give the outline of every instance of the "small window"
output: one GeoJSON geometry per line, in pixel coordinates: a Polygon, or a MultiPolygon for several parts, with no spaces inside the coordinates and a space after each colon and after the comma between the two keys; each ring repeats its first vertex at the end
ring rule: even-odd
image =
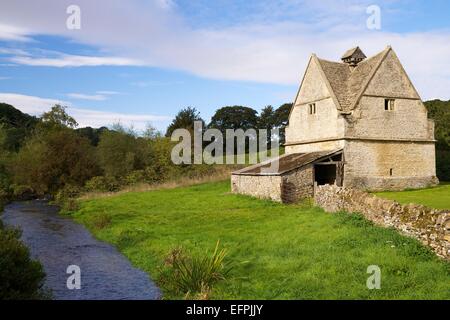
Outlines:
{"type": "Polygon", "coordinates": [[[309,105],[309,114],[316,114],[316,104],[314,103],[310,104],[309,105]]]}
{"type": "Polygon", "coordinates": [[[385,111],[392,111],[394,110],[395,100],[393,99],[385,99],[385,111]]]}
{"type": "Polygon", "coordinates": [[[393,176],[393,168],[390,168],[390,176],[393,176]]]}

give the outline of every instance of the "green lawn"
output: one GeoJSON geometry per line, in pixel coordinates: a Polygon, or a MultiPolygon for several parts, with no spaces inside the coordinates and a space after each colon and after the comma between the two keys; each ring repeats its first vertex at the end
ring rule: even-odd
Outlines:
{"type": "Polygon", "coordinates": [[[450,209],[450,183],[442,183],[438,186],[430,188],[415,190],[411,190],[395,192],[380,192],[375,194],[381,197],[397,201],[403,204],[415,203],[424,205],[432,208],[441,209],[450,209]]]}
{"type": "MultiPolygon", "coordinates": [[[[212,299],[385,299],[390,298],[437,299],[450,299],[450,263],[441,260],[415,240],[400,235],[395,231],[374,226],[357,215],[339,214],[329,214],[320,209],[304,205],[284,205],[229,193],[229,181],[174,189],[122,194],[107,198],[83,201],[80,210],[73,214],[74,218],[88,227],[99,239],[112,243],[131,260],[134,265],[148,272],[153,279],[158,279],[160,266],[169,250],[180,245],[198,254],[213,250],[217,239],[229,252],[228,258],[236,263],[229,280],[218,284],[213,290],[212,299]],[[378,265],[382,271],[381,290],[369,290],[366,286],[368,265],[378,265]],[[105,227],[100,228],[98,221],[106,221],[105,227]]],[[[166,291],[165,298],[180,298],[166,291]]]]}

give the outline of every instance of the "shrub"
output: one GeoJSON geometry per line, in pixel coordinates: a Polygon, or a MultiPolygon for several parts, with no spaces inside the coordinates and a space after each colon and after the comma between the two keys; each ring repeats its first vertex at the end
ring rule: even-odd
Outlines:
{"type": "Polygon", "coordinates": [[[196,298],[207,299],[214,285],[219,281],[225,280],[232,268],[230,264],[225,262],[225,258],[228,252],[224,249],[219,249],[219,240],[212,254],[206,254],[203,256],[191,256],[186,254],[182,248],[175,248],[169,253],[165,260],[166,269],[163,271],[159,280],[160,285],[165,289],[176,294],[183,294],[187,299],[196,298]]]}
{"type": "Polygon", "coordinates": [[[112,219],[111,218],[108,214],[104,213],[101,213],[94,216],[93,215],[92,221],[92,225],[97,229],[102,229],[110,225],[112,219]]]}
{"type": "Polygon", "coordinates": [[[19,240],[21,232],[17,229],[5,228],[0,220],[0,300],[13,300],[36,299],[41,299],[48,298],[48,294],[44,293],[43,287],[45,276],[42,265],[38,261],[30,260],[29,252],[26,246],[19,240]]]}
{"type": "Polygon", "coordinates": [[[61,202],[61,203],[67,200],[68,199],[73,199],[78,197],[81,193],[81,188],[77,186],[71,185],[67,185],[60,189],[57,193],[55,199],[57,202],[61,202]]]}
{"type": "Polygon", "coordinates": [[[137,170],[133,171],[124,178],[124,183],[127,185],[133,185],[144,181],[145,179],[145,174],[144,170],[137,170]]]}
{"type": "Polygon", "coordinates": [[[112,192],[117,191],[120,189],[120,184],[114,177],[102,176],[97,176],[90,179],[90,180],[86,182],[85,187],[86,191],[108,192],[112,192]]]}
{"type": "Polygon", "coordinates": [[[22,185],[14,185],[12,186],[13,190],[13,195],[15,199],[21,199],[25,200],[30,199],[35,195],[35,191],[30,186],[22,185]]]}

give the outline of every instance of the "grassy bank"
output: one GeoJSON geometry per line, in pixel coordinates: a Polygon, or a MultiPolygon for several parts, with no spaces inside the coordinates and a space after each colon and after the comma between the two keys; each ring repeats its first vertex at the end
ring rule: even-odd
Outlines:
{"type": "MultiPolygon", "coordinates": [[[[171,189],[124,193],[116,196],[82,201],[80,210],[73,214],[74,218],[85,225],[100,239],[114,244],[138,267],[148,272],[153,279],[159,279],[160,268],[169,250],[180,246],[199,255],[213,249],[217,240],[229,251],[227,259],[236,263],[228,281],[217,283],[210,298],[257,299],[369,299],[381,298],[450,299],[450,264],[442,261],[415,240],[399,235],[396,231],[377,227],[356,215],[326,213],[320,209],[305,205],[284,205],[229,193],[229,181],[171,189]],[[382,271],[381,290],[368,290],[366,285],[368,265],[378,265],[382,271]]],[[[175,292],[165,290],[165,298],[181,298],[175,292]]]]}
{"type": "Polygon", "coordinates": [[[410,190],[395,192],[380,192],[375,194],[381,197],[393,200],[403,204],[415,203],[424,205],[432,208],[441,209],[450,209],[450,183],[444,182],[438,186],[430,188],[415,190],[410,190]]]}

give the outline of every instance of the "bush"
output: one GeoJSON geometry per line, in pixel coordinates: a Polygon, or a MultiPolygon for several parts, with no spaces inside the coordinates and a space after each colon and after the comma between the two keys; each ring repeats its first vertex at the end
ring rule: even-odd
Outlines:
{"type": "Polygon", "coordinates": [[[64,202],[68,199],[73,199],[78,197],[81,193],[81,188],[78,186],[70,185],[66,185],[66,186],[58,191],[56,195],[55,200],[60,203],[64,202]]]}
{"type": "Polygon", "coordinates": [[[22,185],[14,185],[12,186],[13,192],[13,196],[15,199],[19,199],[26,200],[30,199],[35,195],[35,191],[30,186],[22,185]]]}
{"type": "Polygon", "coordinates": [[[94,216],[93,216],[92,220],[92,224],[94,228],[98,229],[102,229],[110,225],[112,219],[111,218],[108,214],[104,213],[101,213],[94,216]]]}
{"type": "Polygon", "coordinates": [[[92,178],[86,182],[85,187],[86,191],[103,192],[111,192],[118,191],[120,188],[120,184],[117,180],[117,179],[113,177],[103,176],[97,176],[92,178]]]}
{"type": "Polygon", "coordinates": [[[26,246],[19,241],[20,235],[21,234],[19,230],[4,227],[0,220],[0,300],[13,300],[36,299],[41,299],[48,298],[48,294],[44,293],[43,287],[45,276],[42,265],[38,261],[30,260],[29,252],[26,246]]]}
{"type": "Polygon", "coordinates": [[[163,271],[159,280],[160,285],[165,289],[176,294],[182,294],[187,298],[195,297],[193,298],[207,299],[214,285],[219,281],[226,280],[227,276],[233,267],[224,261],[227,254],[226,249],[219,249],[219,240],[212,255],[207,254],[203,256],[190,256],[186,254],[182,248],[173,249],[165,259],[166,269],[163,271]]]}
{"type": "Polygon", "coordinates": [[[132,185],[146,181],[145,180],[145,171],[143,170],[135,170],[137,171],[133,171],[124,178],[124,183],[127,185],[132,185]]]}

